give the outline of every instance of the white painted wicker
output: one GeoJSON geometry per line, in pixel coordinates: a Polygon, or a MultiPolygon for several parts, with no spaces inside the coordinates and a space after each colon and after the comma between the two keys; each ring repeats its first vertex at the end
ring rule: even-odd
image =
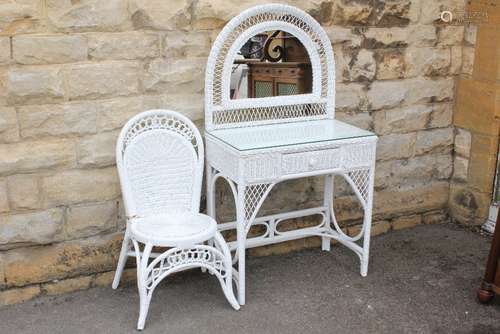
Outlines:
{"type": "Polygon", "coordinates": [[[207,269],[218,278],[227,299],[235,309],[240,309],[232,290],[232,269],[231,256],[227,245],[217,229],[217,224],[213,218],[198,213],[204,162],[204,148],[200,133],[190,120],[176,112],[164,110],[151,110],[140,114],[129,120],[122,130],[117,143],[116,153],[117,163],[127,219],[127,226],[113,283],[113,289],[117,288],[128,256],[136,256],[137,264],[137,276],[140,299],[140,311],[137,329],[143,329],[152,295],[157,284],[169,274],[194,267],[207,269]],[[153,247],[170,247],[167,251],[160,253],[152,253],[153,247]],[[208,241],[212,245],[204,245],[208,241]],[[144,245],[141,252],[140,244],[144,245]]]}
{"type": "Polygon", "coordinates": [[[280,4],[271,4],[250,8],[231,20],[218,35],[211,50],[206,69],[205,94],[205,124],[207,130],[232,127],[276,123],[287,121],[299,121],[307,119],[333,119],[335,111],[335,70],[333,52],[329,38],[319,24],[308,14],[294,7],[280,4]],[[248,39],[256,34],[271,30],[280,30],[288,32],[298,38],[308,51],[313,74],[312,93],[295,96],[230,100],[230,75],[233,62],[237,53],[248,39]]]}
{"type": "Polygon", "coordinates": [[[333,53],[329,39],[319,24],[308,14],[294,7],[278,4],[269,4],[248,9],[230,21],[218,36],[211,51],[206,70],[205,101],[207,160],[207,206],[209,215],[215,218],[215,182],[219,177],[228,181],[236,203],[236,222],[219,224],[219,230],[237,229],[237,241],[229,243],[229,248],[236,251],[232,262],[238,264],[238,296],[240,305],[245,305],[245,248],[253,247],[311,236],[321,236],[323,250],[330,250],[330,239],[335,239],[354,251],[360,258],[362,276],[367,275],[368,263],[376,144],[377,138],[374,134],[335,120],[335,70],[333,53]],[[307,50],[312,66],[312,93],[290,96],[231,100],[229,94],[231,66],[237,52],[250,37],[258,33],[274,30],[286,31],[298,38],[307,50]],[[325,178],[324,203],[319,207],[260,217],[256,215],[274,185],[281,181],[323,174],[325,178]],[[333,210],[333,174],[342,176],[352,188],[364,211],[363,226],[356,235],[347,235],[337,222],[333,210]],[[285,220],[308,215],[320,215],[323,220],[316,226],[289,231],[281,231],[278,226],[285,220]],[[246,238],[252,224],[258,224],[265,227],[265,233],[259,237],[246,238]],[[356,243],[362,239],[362,246],[356,243]]]}

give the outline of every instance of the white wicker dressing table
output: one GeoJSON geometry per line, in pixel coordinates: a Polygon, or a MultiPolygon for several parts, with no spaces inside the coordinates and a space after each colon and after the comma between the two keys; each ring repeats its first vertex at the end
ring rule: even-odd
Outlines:
{"type": "Polygon", "coordinates": [[[219,230],[237,229],[237,240],[228,244],[235,253],[234,260],[238,267],[235,278],[238,288],[238,298],[241,305],[245,305],[245,249],[310,236],[322,236],[322,250],[330,250],[330,239],[335,239],[355,252],[361,260],[361,275],[367,275],[368,263],[376,145],[377,137],[372,133],[334,119],[335,105],[335,74],[333,53],[329,39],[318,23],[308,14],[291,6],[272,4],[250,8],[231,20],[218,36],[211,51],[206,70],[205,132],[207,168],[207,211],[210,216],[215,217],[214,189],[216,180],[222,177],[229,183],[236,202],[236,222],[219,224],[219,230]],[[299,95],[231,100],[229,96],[229,81],[233,60],[241,47],[252,35],[269,30],[283,30],[297,37],[308,51],[312,69],[312,93],[299,95]],[[266,216],[256,217],[259,209],[274,185],[285,180],[308,177],[316,175],[325,175],[324,201],[323,206],[266,216]],[[352,188],[364,211],[363,226],[357,236],[349,236],[342,231],[335,218],[333,210],[333,175],[342,175],[352,188]],[[322,220],[318,225],[284,232],[276,228],[283,220],[318,214],[322,216],[322,220]],[[256,224],[265,226],[265,233],[257,237],[246,238],[250,227],[256,224]]]}

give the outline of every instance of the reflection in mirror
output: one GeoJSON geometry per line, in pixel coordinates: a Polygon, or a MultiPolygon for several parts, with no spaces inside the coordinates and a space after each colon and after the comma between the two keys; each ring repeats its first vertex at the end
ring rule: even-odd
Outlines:
{"type": "Polygon", "coordinates": [[[259,98],[275,96],[306,94],[312,92],[312,76],[310,60],[307,51],[298,38],[284,31],[268,31],[252,36],[242,47],[235,58],[233,65],[230,86],[231,99],[252,98],[259,98]]]}

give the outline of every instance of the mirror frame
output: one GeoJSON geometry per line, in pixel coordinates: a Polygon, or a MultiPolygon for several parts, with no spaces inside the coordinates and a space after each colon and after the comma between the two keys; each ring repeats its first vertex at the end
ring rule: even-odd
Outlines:
{"type": "Polygon", "coordinates": [[[292,6],[276,4],[271,4],[249,8],[231,20],[218,35],[211,50],[207,64],[205,80],[205,129],[210,130],[221,128],[236,127],[274,123],[284,121],[279,116],[275,118],[255,121],[245,121],[225,122],[214,124],[214,112],[222,112],[239,109],[266,108],[283,108],[298,104],[326,104],[325,112],[320,115],[309,116],[287,117],[285,121],[297,121],[306,119],[317,119],[334,118],[335,106],[335,70],[333,52],[330,40],[320,25],[308,14],[292,6]],[[311,63],[312,73],[312,92],[308,94],[259,98],[230,99],[230,82],[232,66],[237,53],[248,39],[257,34],[271,30],[280,30],[288,32],[298,38],[308,52],[311,63]],[[236,37],[231,43],[230,38],[237,33],[236,37]]]}

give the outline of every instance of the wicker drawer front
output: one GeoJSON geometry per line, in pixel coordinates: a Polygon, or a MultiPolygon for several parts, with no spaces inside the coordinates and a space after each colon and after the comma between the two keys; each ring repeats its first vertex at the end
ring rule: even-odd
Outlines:
{"type": "Polygon", "coordinates": [[[332,149],[325,149],[309,152],[304,152],[283,154],[282,159],[282,170],[284,174],[292,174],[311,171],[329,169],[341,167],[341,150],[337,147],[332,149]]]}

